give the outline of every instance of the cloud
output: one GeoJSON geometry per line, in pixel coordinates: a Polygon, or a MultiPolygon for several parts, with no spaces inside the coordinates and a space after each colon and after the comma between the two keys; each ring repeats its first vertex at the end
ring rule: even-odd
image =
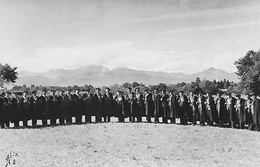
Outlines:
{"type": "Polygon", "coordinates": [[[252,21],[241,23],[226,24],[220,25],[205,25],[196,27],[188,28],[177,29],[163,32],[161,32],[158,34],[165,33],[177,33],[181,32],[196,31],[203,31],[216,30],[220,29],[235,28],[245,26],[253,26],[260,25],[260,20],[254,20],[256,21],[252,21]]]}
{"type": "Polygon", "coordinates": [[[36,72],[42,72],[51,69],[57,69],[61,68],[66,69],[89,65],[101,65],[110,69],[122,67],[125,67],[142,70],[156,71],[177,72],[193,73],[213,67],[223,69],[229,71],[234,71],[235,69],[233,64],[235,60],[243,56],[241,53],[231,53],[215,54],[210,52],[194,51],[187,51],[186,53],[182,53],[171,51],[148,51],[137,49],[133,43],[128,41],[118,41],[114,42],[101,44],[92,48],[88,47],[48,48],[38,50],[33,58],[19,60],[19,68],[36,72]],[[27,63],[32,62],[34,63],[27,63]]]}
{"type": "Polygon", "coordinates": [[[130,48],[134,44],[127,41],[117,41],[110,43],[105,43],[92,47],[83,47],[85,46],[77,47],[68,47],[46,48],[42,48],[36,51],[33,57],[23,57],[25,58],[20,57],[18,62],[16,63],[18,67],[22,67],[20,69],[32,71],[39,72],[45,71],[50,69],[69,68],[74,68],[85,65],[105,65],[120,55],[121,52],[130,48]]]}

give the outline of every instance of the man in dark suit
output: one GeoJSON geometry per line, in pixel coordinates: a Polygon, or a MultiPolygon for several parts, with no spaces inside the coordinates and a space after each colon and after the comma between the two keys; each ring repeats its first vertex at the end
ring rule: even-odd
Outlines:
{"type": "Polygon", "coordinates": [[[106,87],[105,90],[105,94],[103,95],[103,99],[104,105],[103,114],[104,122],[110,122],[111,117],[114,116],[114,105],[113,96],[111,92],[110,94],[110,88],[106,87]]]}
{"type": "Polygon", "coordinates": [[[221,92],[218,92],[217,94],[216,103],[216,107],[218,119],[218,125],[219,127],[223,127],[223,124],[225,120],[225,111],[226,113],[225,109],[226,111],[225,104],[225,100],[222,96],[221,92]]]}
{"type": "Polygon", "coordinates": [[[72,112],[73,114],[72,107],[71,92],[71,90],[69,90],[65,92],[62,104],[63,113],[65,118],[66,122],[67,125],[72,124],[72,114],[73,116],[72,112]]]}
{"type": "Polygon", "coordinates": [[[65,115],[62,113],[64,112],[62,106],[62,105],[64,98],[64,92],[65,91],[61,90],[57,93],[59,94],[55,97],[56,101],[56,105],[55,105],[56,107],[57,119],[59,119],[59,123],[60,125],[64,125],[65,123],[65,115]]]}
{"type": "Polygon", "coordinates": [[[148,123],[151,123],[151,118],[153,114],[154,109],[154,105],[152,97],[152,94],[150,93],[149,92],[147,88],[146,88],[144,92],[144,100],[145,110],[145,114],[144,114],[146,117],[148,123]]]}
{"type": "Polygon", "coordinates": [[[202,92],[199,92],[198,97],[197,103],[198,107],[200,121],[200,125],[203,126],[205,126],[206,114],[206,99],[204,95],[203,96],[202,92]]]}
{"type": "Polygon", "coordinates": [[[75,118],[76,125],[77,124],[81,124],[82,122],[82,114],[80,108],[80,100],[79,91],[77,88],[74,93],[74,94],[71,95],[71,100],[72,100],[71,102],[73,115],[75,118]]]}
{"type": "Polygon", "coordinates": [[[161,114],[162,107],[161,102],[161,98],[160,94],[159,94],[157,89],[156,88],[153,92],[155,93],[153,93],[154,109],[154,121],[155,123],[159,123],[159,118],[161,114]]]}
{"type": "Polygon", "coordinates": [[[180,121],[182,125],[186,125],[188,124],[187,120],[189,107],[188,99],[186,95],[185,96],[183,91],[180,91],[179,94],[178,101],[179,107],[180,121]]]}
{"type": "Polygon", "coordinates": [[[137,122],[142,122],[142,117],[144,108],[143,97],[142,92],[141,94],[140,89],[138,86],[136,89],[135,87],[134,103],[134,113],[133,121],[135,121],[134,119],[137,118],[137,122]]]}
{"type": "Polygon", "coordinates": [[[127,116],[129,117],[129,122],[133,122],[134,108],[134,92],[132,92],[132,88],[130,86],[128,89],[127,87],[127,92],[125,96],[126,103],[125,107],[126,111],[125,111],[127,116]]]}
{"type": "Polygon", "coordinates": [[[177,98],[174,94],[173,91],[170,91],[169,94],[168,101],[167,99],[169,108],[168,118],[170,119],[171,123],[174,123],[175,125],[176,121],[176,113],[178,108],[176,107],[178,107],[177,102],[177,98]]]}
{"type": "Polygon", "coordinates": [[[235,107],[238,120],[239,127],[240,129],[244,129],[244,126],[246,122],[246,118],[245,105],[245,101],[242,97],[241,99],[241,95],[239,93],[237,96],[235,107]]]}
{"type": "Polygon", "coordinates": [[[5,92],[4,95],[4,99],[3,97],[4,102],[3,115],[3,121],[5,125],[5,127],[9,128],[11,119],[11,105],[10,92],[5,92]]]}
{"type": "Polygon", "coordinates": [[[31,92],[29,99],[29,111],[30,119],[32,119],[32,126],[36,126],[37,125],[38,111],[39,113],[38,109],[39,110],[38,106],[39,108],[38,104],[37,95],[36,97],[37,91],[35,90],[31,92]]]}
{"type": "Polygon", "coordinates": [[[37,103],[38,107],[36,108],[39,109],[34,111],[37,112],[37,116],[36,120],[39,119],[43,120],[42,121],[42,124],[44,127],[47,126],[47,117],[48,119],[47,114],[48,105],[47,102],[48,100],[46,95],[47,91],[45,90],[43,90],[41,96],[37,98],[37,103]]]}
{"type": "Polygon", "coordinates": [[[1,92],[0,99],[0,124],[1,128],[2,128],[6,127],[4,125],[4,99],[3,99],[5,95],[4,91],[2,94],[1,92]]]}
{"type": "Polygon", "coordinates": [[[226,109],[229,115],[229,127],[234,128],[235,126],[235,121],[236,115],[235,108],[236,100],[232,95],[231,93],[227,93],[228,97],[227,97],[226,101],[225,105],[226,103],[226,109]]]}
{"type": "Polygon", "coordinates": [[[253,93],[252,98],[253,99],[252,103],[251,108],[252,106],[252,112],[253,124],[250,125],[252,130],[253,129],[255,128],[258,131],[260,131],[260,125],[259,127],[260,119],[260,101],[255,93],[254,95],[253,93]]]}
{"type": "Polygon", "coordinates": [[[55,90],[51,90],[51,91],[48,97],[47,98],[48,114],[47,113],[48,117],[49,119],[50,117],[50,125],[52,126],[56,125],[57,114],[56,107],[56,101],[55,92],[56,92],[55,90]]]}
{"type": "Polygon", "coordinates": [[[23,122],[23,126],[26,127],[28,126],[28,120],[30,119],[29,106],[28,92],[26,91],[24,91],[22,96],[20,100],[20,106],[21,118],[23,122]]]}
{"type": "Polygon", "coordinates": [[[96,88],[96,91],[94,95],[93,96],[93,110],[95,113],[95,122],[97,123],[101,123],[102,119],[101,121],[101,117],[103,102],[103,98],[101,94],[101,90],[100,88],[96,88]]]}
{"type": "Polygon", "coordinates": [[[18,128],[19,127],[20,115],[20,108],[19,103],[20,103],[15,93],[11,93],[11,119],[14,124],[14,128],[18,128]]]}
{"type": "Polygon", "coordinates": [[[190,119],[188,120],[192,120],[194,127],[196,124],[198,112],[198,106],[197,102],[198,98],[197,95],[196,95],[191,91],[188,98],[190,106],[190,108],[191,114],[190,112],[189,117],[190,119]]]}
{"type": "Polygon", "coordinates": [[[249,93],[248,95],[247,93],[246,98],[245,106],[246,118],[246,124],[248,124],[248,128],[250,131],[250,126],[253,122],[252,117],[252,110],[251,112],[252,106],[251,108],[252,103],[252,99],[249,93]]]}
{"type": "Polygon", "coordinates": [[[213,126],[213,123],[215,119],[215,114],[216,116],[215,111],[216,113],[215,107],[215,103],[214,99],[210,93],[211,92],[207,92],[206,95],[206,103],[207,115],[206,119],[207,117],[207,123],[209,126],[213,126]]]}
{"type": "Polygon", "coordinates": [[[115,108],[116,114],[115,114],[118,118],[119,122],[124,122],[125,114],[125,99],[121,91],[119,90],[118,90],[114,99],[116,105],[115,108]]]}
{"type": "Polygon", "coordinates": [[[91,123],[91,117],[93,113],[91,112],[93,112],[92,109],[92,94],[91,94],[89,89],[87,89],[86,92],[86,96],[84,100],[85,105],[84,110],[85,108],[84,114],[85,112],[85,122],[87,123],[91,123]]]}
{"type": "Polygon", "coordinates": [[[166,90],[162,90],[161,93],[161,100],[162,108],[163,114],[162,112],[163,116],[162,114],[163,118],[163,123],[168,123],[168,110],[169,112],[168,98],[169,98],[167,94],[166,95],[166,90]]]}

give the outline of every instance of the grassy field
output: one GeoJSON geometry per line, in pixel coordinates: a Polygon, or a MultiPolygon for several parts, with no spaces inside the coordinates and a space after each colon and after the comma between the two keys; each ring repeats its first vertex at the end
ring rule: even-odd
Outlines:
{"type": "Polygon", "coordinates": [[[39,129],[0,129],[0,166],[5,166],[7,157],[10,153],[14,154],[10,162],[16,161],[16,166],[27,167],[36,166],[34,167],[51,166],[55,167],[72,166],[148,166],[203,166],[207,167],[212,166],[251,166],[253,167],[260,166],[260,133],[246,130],[230,129],[225,128],[209,127],[156,124],[140,123],[103,123],[101,124],[90,124],[50,127],[39,129]]]}

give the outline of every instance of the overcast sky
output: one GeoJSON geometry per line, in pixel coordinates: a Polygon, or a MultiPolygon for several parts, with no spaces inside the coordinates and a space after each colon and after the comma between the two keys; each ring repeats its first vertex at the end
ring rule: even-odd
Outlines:
{"type": "Polygon", "coordinates": [[[213,67],[231,72],[235,71],[234,61],[245,55],[248,50],[260,50],[260,0],[254,0],[61,0],[0,0],[0,63],[8,63],[12,66],[17,66],[19,70],[25,70],[35,72],[42,72],[50,69],[67,68],[74,68],[85,65],[101,65],[109,68],[126,67],[144,70],[193,73],[213,67]]]}

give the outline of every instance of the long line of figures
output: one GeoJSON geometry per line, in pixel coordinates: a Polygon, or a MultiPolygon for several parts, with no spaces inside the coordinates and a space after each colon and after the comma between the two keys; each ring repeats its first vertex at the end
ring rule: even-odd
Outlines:
{"type": "Polygon", "coordinates": [[[114,96],[110,93],[110,89],[106,88],[104,94],[101,94],[100,88],[96,88],[92,95],[88,89],[83,92],[76,90],[74,92],[68,91],[41,91],[41,95],[37,95],[37,91],[29,92],[24,92],[19,97],[16,93],[6,92],[2,93],[0,100],[0,118],[1,128],[10,128],[10,122],[14,123],[14,128],[20,127],[22,122],[22,127],[29,127],[28,121],[32,120],[31,126],[37,126],[37,120],[42,120],[42,126],[53,126],[58,124],[62,125],[75,123],[81,125],[84,116],[84,123],[91,123],[94,116],[95,123],[110,122],[112,117],[117,117],[119,122],[125,122],[125,118],[129,118],[129,122],[142,122],[142,118],[146,116],[146,122],[150,122],[159,123],[162,119],[161,123],[176,123],[176,119],[179,119],[180,124],[185,125],[191,124],[196,125],[196,124],[212,126],[236,128],[246,128],[259,131],[260,109],[260,101],[255,94],[247,95],[247,98],[243,99],[240,94],[233,97],[231,93],[227,94],[223,94],[219,93],[214,97],[209,93],[204,94],[200,93],[196,94],[191,91],[187,97],[181,90],[178,95],[171,92],[154,90],[150,92],[146,88],[142,94],[139,87],[133,91],[129,87],[126,94],[118,90],[114,96]],[[72,120],[74,116],[75,121],[72,120]]]}

